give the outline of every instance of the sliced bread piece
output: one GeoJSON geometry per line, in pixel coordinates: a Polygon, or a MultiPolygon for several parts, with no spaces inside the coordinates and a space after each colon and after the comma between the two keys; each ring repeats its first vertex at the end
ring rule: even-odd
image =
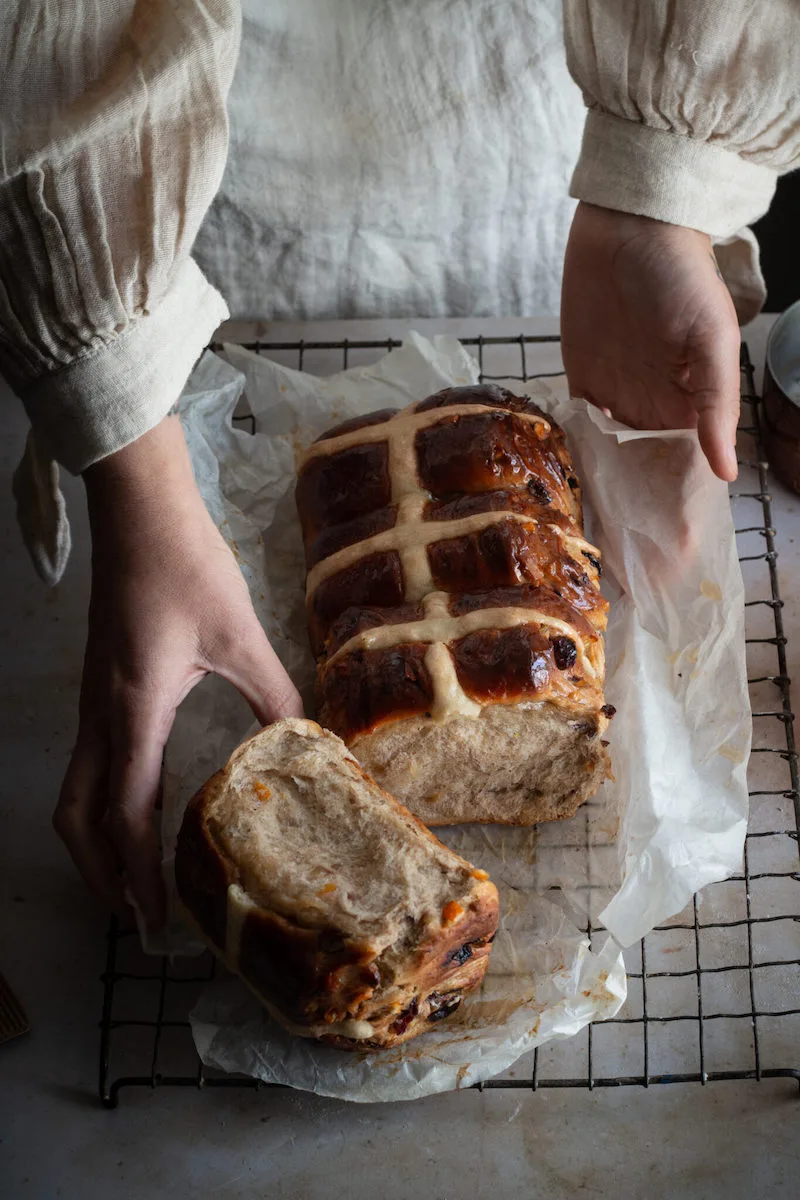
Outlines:
{"type": "Polygon", "coordinates": [[[224,768],[209,780],[188,806],[177,844],[175,867],[180,898],[206,940],[289,1031],[347,1048],[379,1049],[410,1039],[450,1014],[483,978],[498,918],[498,895],[488,876],[445,847],[413,815],[367,776],[339,738],[307,720],[285,719],[261,731],[238,748],[224,768]]]}

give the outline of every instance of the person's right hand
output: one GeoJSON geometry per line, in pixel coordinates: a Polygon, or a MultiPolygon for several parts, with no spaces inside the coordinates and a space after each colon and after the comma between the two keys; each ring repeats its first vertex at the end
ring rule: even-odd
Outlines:
{"type": "Polygon", "coordinates": [[[571,394],[584,398],[628,425],[642,429],[697,428],[700,444],[713,470],[722,480],[733,481],[737,474],[735,447],[740,398],[739,346],[740,336],[733,302],[717,268],[709,236],[700,232],[644,217],[579,203],[567,246],[562,293],[561,334],[564,363],[571,394]]]}
{"type": "Polygon", "coordinates": [[[54,815],[54,824],[88,885],[119,913],[125,909],[124,891],[126,884],[151,928],[158,928],[164,919],[164,898],[153,812],[159,789],[163,750],[180,701],[205,674],[213,671],[228,680],[244,695],[261,723],[302,714],[302,700],[274,652],[252,608],[247,586],[232,554],[209,515],[198,493],[179,419],[169,418],[136,442],[87,470],[85,477],[92,535],[92,584],[77,741],[54,815]]]}

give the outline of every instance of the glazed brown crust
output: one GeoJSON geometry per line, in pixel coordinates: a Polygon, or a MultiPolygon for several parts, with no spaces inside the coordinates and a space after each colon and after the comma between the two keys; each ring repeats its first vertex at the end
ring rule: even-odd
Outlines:
{"type": "MultiPolygon", "coordinates": [[[[566,531],[570,531],[572,518],[558,507],[557,500],[540,480],[532,479],[525,488],[496,490],[462,495],[441,500],[433,499],[426,504],[423,514],[424,521],[459,520],[479,513],[498,511],[529,516],[539,523],[553,525],[566,531]]],[[[306,565],[309,570],[323,559],[342,549],[393,527],[397,519],[397,507],[395,505],[362,514],[350,520],[324,528],[315,536],[307,540],[306,553],[306,565]]],[[[572,475],[573,488],[577,490],[577,482],[572,475]]]]}
{"type": "Polygon", "coordinates": [[[588,569],[582,569],[582,564],[564,550],[564,543],[557,533],[547,525],[523,523],[517,520],[503,520],[473,534],[438,541],[427,550],[434,585],[439,590],[451,592],[482,591],[519,585],[548,586],[558,595],[565,596],[575,607],[605,613],[605,606],[598,592],[592,587],[588,569]]]}
{"type": "Polygon", "coordinates": [[[346,420],[328,430],[315,441],[322,441],[377,424],[381,424],[395,415],[400,411],[395,408],[385,408],[368,414],[346,420]]]}
{"type": "Polygon", "coordinates": [[[310,460],[298,480],[296,498],[305,541],[322,530],[352,520],[369,512],[388,506],[391,500],[391,484],[388,467],[388,455],[385,445],[378,443],[353,447],[329,458],[321,457],[310,460]]]}
{"type": "MultiPolygon", "coordinates": [[[[589,641],[598,637],[597,633],[587,617],[551,588],[528,586],[491,588],[481,591],[449,594],[447,598],[447,611],[455,617],[484,609],[511,608],[531,608],[542,614],[573,625],[582,638],[589,641]]],[[[333,622],[327,644],[327,655],[330,659],[348,641],[359,633],[386,625],[406,624],[424,619],[423,605],[404,604],[396,607],[348,608],[333,622]]]]}
{"type": "Polygon", "coordinates": [[[317,679],[317,708],[321,725],[336,731],[344,728],[350,738],[383,723],[418,714],[430,715],[433,698],[433,684],[423,662],[427,647],[413,644],[401,645],[385,650],[359,650],[340,659],[317,679]]]}
{"type": "Polygon", "coordinates": [[[327,557],[349,546],[364,540],[393,527],[396,523],[397,511],[395,507],[391,506],[360,515],[350,520],[323,529],[314,537],[307,540],[306,547],[306,566],[308,570],[327,557]]]}
{"type": "MultiPolygon", "coordinates": [[[[318,1039],[344,1049],[377,1050],[408,1041],[457,1009],[464,995],[482,982],[499,916],[497,891],[486,875],[453,854],[453,866],[462,868],[462,903],[456,903],[452,921],[434,919],[421,926],[409,920],[406,939],[378,955],[365,938],[359,942],[335,927],[311,928],[286,914],[255,906],[244,918],[236,947],[227,946],[228,886],[241,883],[239,867],[228,855],[215,832],[212,813],[215,793],[224,783],[224,772],[218,772],[194,797],[187,808],[176,846],[175,875],[179,896],[202,935],[226,962],[289,1029],[313,1031],[318,1039]],[[324,1028],[351,1021],[369,1022],[373,1034],[367,1038],[352,1038],[324,1028]]],[[[382,793],[384,800],[400,810],[412,826],[436,842],[434,835],[392,798],[382,793]]],[[[375,783],[358,767],[359,774],[377,791],[375,783]]]]}
{"type": "Polygon", "coordinates": [[[566,482],[566,473],[554,446],[540,437],[539,427],[513,413],[497,411],[466,416],[448,417],[444,411],[440,422],[419,432],[415,438],[421,485],[436,496],[493,491],[500,489],[528,487],[534,480],[540,481],[561,511],[574,512],[572,494],[566,482]]]}
{"type": "Polygon", "coordinates": [[[479,385],[457,386],[443,389],[415,405],[415,410],[421,412],[458,405],[476,405],[493,407],[518,413],[524,412],[547,421],[546,416],[531,398],[515,396],[510,390],[491,383],[484,383],[479,385]]]}
{"type": "MultiPolygon", "coordinates": [[[[483,629],[452,642],[449,647],[459,683],[466,696],[482,704],[510,704],[547,697],[551,702],[562,703],[577,711],[595,712],[599,692],[576,656],[576,643],[566,634],[545,635],[539,626],[520,625],[507,630],[483,629]]],[[[426,645],[406,644],[383,650],[359,650],[337,660],[318,678],[317,700],[320,722],[334,731],[345,729],[350,738],[388,722],[414,715],[431,717],[435,700],[432,680],[425,666],[426,645]]]]}
{"type": "MultiPolygon", "coordinates": [[[[420,481],[435,501],[458,502],[466,495],[519,492],[554,512],[562,512],[576,522],[581,522],[580,488],[560,427],[548,422],[533,401],[492,385],[446,389],[400,413],[388,409],[340,424],[325,433],[315,444],[314,450],[345,435],[369,430],[372,438],[376,426],[389,424],[393,417],[442,410],[437,422],[419,431],[415,437],[420,481]],[[496,409],[492,411],[453,416],[445,411],[450,406],[496,409]]],[[[299,470],[296,500],[306,543],[319,533],[392,506],[393,499],[386,442],[371,440],[307,457],[299,470]]]]}
{"type": "Polygon", "coordinates": [[[560,510],[554,502],[554,497],[542,482],[532,481],[523,488],[511,489],[505,488],[432,500],[427,503],[424,515],[426,520],[455,520],[481,512],[495,511],[519,513],[541,522],[554,523],[565,529],[569,528],[571,519],[560,510]]]}
{"type": "MultiPolygon", "coordinates": [[[[549,588],[556,597],[564,598],[577,612],[587,614],[598,629],[605,629],[607,604],[591,578],[598,579],[597,561],[568,553],[557,533],[548,527],[511,520],[502,520],[474,533],[439,540],[426,547],[433,588],[441,592],[496,591],[513,588],[549,588]]],[[[343,613],[354,608],[393,609],[402,606],[405,595],[405,580],[400,556],[394,551],[366,555],[357,562],[323,580],[314,590],[308,609],[309,632],[315,655],[332,655],[337,647],[336,625],[343,613]]]]}
{"type": "Polygon", "coordinates": [[[309,635],[315,656],[323,653],[331,626],[347,607],[365,607],[393,608],[401,604],[404,598],[404,579],[400,558],[396,552],[367,554],[356,563],[321,582],[314,592],[308,608],[309,635]]]}
{"type": "Polygon", "coordinates": [[[553,589],[546,587],[522,586],[518,587],[497,587],[488,590],[455,594],[449,597],[448,606],[451,613],[456,616],[487,608],[517,607],[532,608],[541,613],[572,624],[575,629],[583,638],[590,639],[597,636],[593,626],[586,615],[576,611],[573,604],[553,589]]]}

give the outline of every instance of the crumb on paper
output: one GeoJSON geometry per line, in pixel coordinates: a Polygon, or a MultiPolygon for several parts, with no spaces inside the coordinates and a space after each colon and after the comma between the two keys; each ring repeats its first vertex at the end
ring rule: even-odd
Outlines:
{"type": "Polygon", "coordinates": [[[718,753],[736,765],[745,762],[745,755],[744,751],[729,742],[725,742],[719,749],[718,753]]]}
{"type": "Polygon", "coordinates": [[[700,592],[706,598],[718,602],[722,601],[723,597],[722,591],[718,584],[710,580],[704,579],[700,585],[700,592]]]}
{"type": "Polygon", "coordinates": [[[602,1004],[606,1003],[611,995],[606,986],[609,976],[609,972],[605,970],[599,973],[595,985],[592,987],[583,991],[582,995],[596,1004],[602,1004]]]}

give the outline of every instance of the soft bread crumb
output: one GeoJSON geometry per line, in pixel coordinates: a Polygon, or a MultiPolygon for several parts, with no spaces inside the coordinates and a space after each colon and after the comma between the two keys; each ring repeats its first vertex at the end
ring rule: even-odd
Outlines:
{"type": "Polygon", "coordinates": [[[374,778],[428,826],[474,822],[494,822],[523,825],[570,817],[609,775],[609,759],[600,737],[607,723],[605,717],[541,702],[528,705],[490,705],[476,719],[458,717],[441,725],[415,716],[388,723],[352,740],[352,750],[374,778]]]}
{"type": "Polygon", "coordinates": [[[378,936],[381,947],[405,938],[412,927],[437,921],[448,900],[467,894],[473,883],[471,869],[434,838],[363,772],[337,737],[308,722],[288,719],[266,728],[235,751],[208,806],[208,818],[225,853],[237,863],[242,887],[257,904],[275,911],[298,916],[310,927],[332,924],[350,937],[378,936]],[[253,777],[271,796],[265,805],[253,777]],[[312,904],[312,898],[324,899],[324,905],[312,904]]]}

